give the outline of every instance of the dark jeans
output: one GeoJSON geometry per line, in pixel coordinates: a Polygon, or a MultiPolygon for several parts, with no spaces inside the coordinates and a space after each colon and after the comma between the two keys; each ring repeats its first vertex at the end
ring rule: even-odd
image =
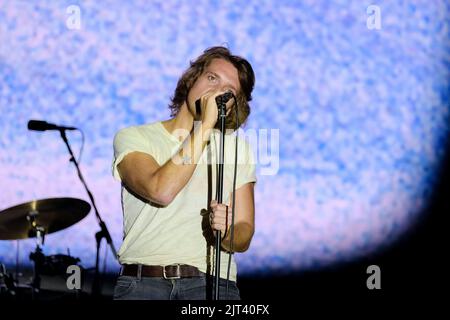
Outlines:
{"type": "MultiPolygon", "coordinates": [[[[199,277],[189,277],[177,279],[168,279],[156,277],[147,277],[119,276],[114,289],[114,300],[210,300],[213,296],[213,288],[214,278],[205,274],[199,277]]],[[[226,280],[220,277],[219,288],[219,296],[220,300],[240,300],[240,294],[235,282],[230,280],[228,286],[228,297],[226,290],[226,280]]]]}

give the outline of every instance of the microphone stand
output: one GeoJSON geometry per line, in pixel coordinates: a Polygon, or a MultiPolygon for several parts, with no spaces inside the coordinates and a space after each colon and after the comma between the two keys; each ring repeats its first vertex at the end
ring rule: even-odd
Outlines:
{"type": "Polygon", "coordinates": [[[59,129],[62,138],[68,150],[71,157],[70,161],[74,163],[79,177],[88,195],[92,205],[94,209],[95,214],[101,230],[97,232],[95,236],[96,240],[96,258],[95,271],[94,278],[92,286],[92,295],[96,297],[100,296],[101,290],[100,285],[99,262],[99,258],[100,244],[102,239],[105,238],[110,247],[114,257],[117,258],[116,250],[112,241],[112,239],[104,221],[102,219],[99,213],[97,208],[92,194],[87,186],[87,185],[80,170],[79,165],[76,160],[73,153],[68,141],[66,134],[65,129],[59,129]]]}
{"type": "MultiPolygon", "coordinates": [[[[223,193],[223,179],[224,157],[225,135],[226,104],[222,100],[219,96],[216,102],[219,110],[220,132],[221,130],[219,153],[218,175],[217,180],[217,191],[216,193],[217,203],[222,203],[223,193]]],[[[215,258],[215,283],[214,300],[219,300],[219,290],[220,268],[221,246],[221,239],[222,235],[220,230],[216,230],[215,258]]]]}

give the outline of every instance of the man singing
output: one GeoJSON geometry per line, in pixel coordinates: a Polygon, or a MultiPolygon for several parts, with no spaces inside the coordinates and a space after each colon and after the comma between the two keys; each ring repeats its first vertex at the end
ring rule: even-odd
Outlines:
{"type": "Polygon", "coordinates": [[[214,249],[216,230],[221,230],[220,282],[219,291],[221,299],[241,299],[236,283],[236,265],[232,252],[245,252],[249,247],[254,231],[254,204],[255,164],[250,146],[245,140],[238,138],[238,153],[234,200],[234,227],[232,228],[233,191],[236,138],[231,132],[244,123],[250,113],[249,103],[255,80],[253,69],[247,60],[231,54],[226,47],[214,47],[207,50],[193,62],[180,78],[170,105],[172,119],[150,124],[129,127],[119,131],[114,138],[113,176],[122,183],[122,200],[124,224],[124,240],[118,254],[122,268],[114,290],[114,299],[202,300],[211,298],[213,284],[212,277],[215,267],[214,249]],[[226,127],[223,188],[223,204],[212,200],[216,193],[217,165],[219,161],[220,134],[216,98],[227,93],[235,96],[226,103],[226,127]],[[231,267],[228,275],[228,256],[231,252],[231,267]],[[227,274],[229,279],[227,291],[227,274]]]}

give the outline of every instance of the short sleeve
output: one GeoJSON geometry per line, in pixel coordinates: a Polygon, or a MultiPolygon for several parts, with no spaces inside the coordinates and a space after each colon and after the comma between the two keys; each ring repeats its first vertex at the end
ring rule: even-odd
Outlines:
{"type": "Polygon", "coordinates": [[[116,133],[113,144],[114,152],[114,156],[112,166],[112,170],[113,176],[116,180],[121,181],[121,177],[120,176],[117,168],[118,164],[122,161],[127,154],[137,151],[147,153],[152,155],[148,141],[144,137],[138,130],[136,127],[131,127],[122,129],[116,133]]]}
{"type": "Polygon", "coordinates": [[[238,148],[239,152],[244,156],[242,158],[238,156],[237,174],[236,181],[236,189],[237,189],[244,185],[248,183],[255,182],[255,184],[257,180],[256,175],[256,164],[254,156],[253,151],[250,144],[245,141],[246,140],[239,139],[239,143],[238,148]]]}

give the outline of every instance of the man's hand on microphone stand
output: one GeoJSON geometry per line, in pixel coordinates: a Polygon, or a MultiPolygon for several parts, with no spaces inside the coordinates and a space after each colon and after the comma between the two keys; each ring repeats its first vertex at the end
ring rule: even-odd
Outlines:
{"type": "Polygon", "coordinates": [[[212,200],[210,205],[211,209],[210,216],[210,225],[214,231],[220,230],[221,232],[222,240],[225,238],[230,227],[231,226],[232,216],[231,208],[224,204],[219,204],[216,200],[212,200]]]}

